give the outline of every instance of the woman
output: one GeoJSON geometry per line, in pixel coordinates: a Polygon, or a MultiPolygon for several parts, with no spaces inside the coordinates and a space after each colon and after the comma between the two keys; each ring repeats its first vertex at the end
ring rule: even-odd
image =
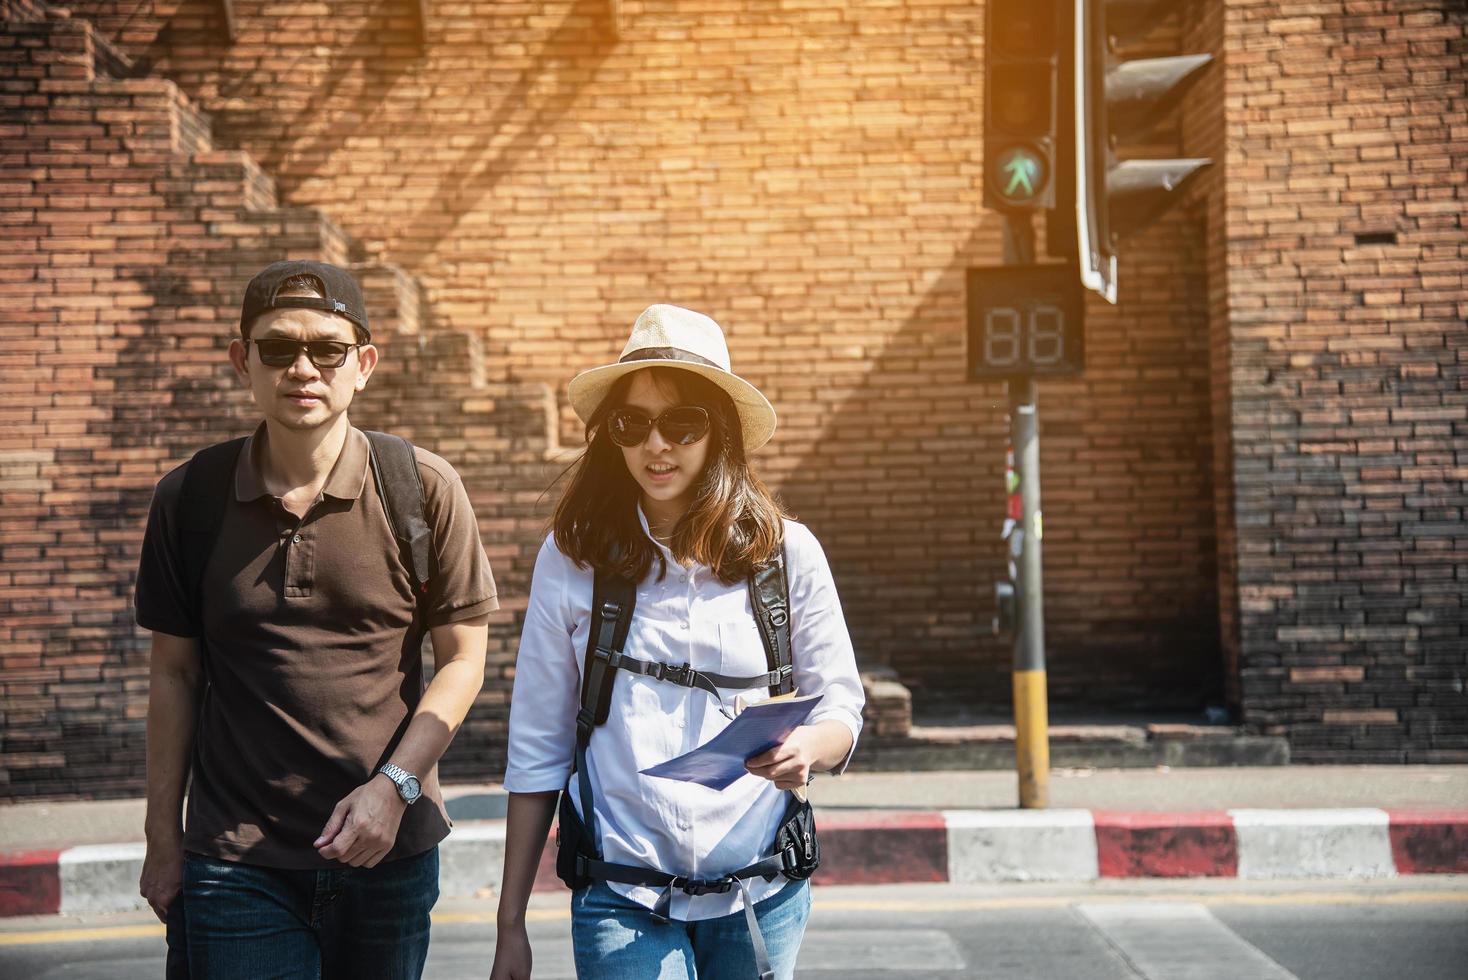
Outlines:
{"type": "Polygon", "coordinates": [[[814,772],[842,770],[860,731],[863,696],[834,584],[820,545],[805,527],[787,518],[748,466],[746,455],[767,442],[775,427],[775,412],[757,388],[732,373],[722,330],[710,317],[658,304],[639,316],[619,362],[583,372],[570,383],[571,404],[586,425],[588,440],[537,560],[517,664],[510,723],[506,851],[492,980],[528,980],[532,963],[524,913],[560,789],[569,789],[562,810],[562,859],[582,872],[572,894],[572,937],[578,977],[603,979],[791,977],[810,906],[808,868],[732,879],[732,873],[777,865],[800,804],[784,791],[802,788],[814,772]],[[740,694],[750,703],[791,687],[800,695],[823,696],[811,716],[780,745],[747,761],[748,774],[723,790],[639,773],[705,743],[728,724],[740,694]],[[788,648],[794,671],[771,670],[777,644],[754,621],[751,576],[782,561],[788,593],[788,648]],[[612,614],[601,591],[593,614],[593,590],[599,581],[622,578],[632,610],[616,665],[608,674],[612,614]],[[577,729],[587,667],[610,678],[602,723],[577,729]],[[586,844],[578,853],[573,837],[584,829],[586,844]],[[575,862],[579,852],[603,863],[575,862]],[[598,640],[588,655],[595,618],[598,640]]]}

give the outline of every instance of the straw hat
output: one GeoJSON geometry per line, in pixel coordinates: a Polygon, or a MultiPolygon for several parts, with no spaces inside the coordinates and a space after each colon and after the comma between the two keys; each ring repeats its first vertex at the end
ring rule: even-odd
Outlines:
{"type": "Polygon", "coordinates": [[[583,423],[587,421],[619,379],[628,374],[647,367],[666,367],[689,371],[713,382],[730,395],[739,416],[746,452],[752,452],[767,442],[776,428],[776,412],[758,388],[732,373],[727,345],[722,330],[714,320],[702,314],[671,305],[659,304],[648,307],[636,320],[629,339],[616,363],[596,367],[578,374],[569,384],[570,403],[583,423]]]}

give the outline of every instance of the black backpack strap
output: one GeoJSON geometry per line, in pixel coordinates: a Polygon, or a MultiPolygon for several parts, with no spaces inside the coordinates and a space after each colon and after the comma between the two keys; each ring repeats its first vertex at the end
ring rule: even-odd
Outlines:
{"type": "Polygon", "coordinates": [[[203,637],[202,590],[204,572],[217,540],[228,498],[232,492],[238,459],[246,440],[242,437],[199,450],[192,458],[185,471],[176,510],[176,553],[179,557],[184,585],[187,591],[188,613],[191,626],[197,636],[203,637]]]}
{"type": "Polygon", "coordinates": [[[770,686],[771,696],[790,693],[794,688],[789,592],[784,549],[780,550],[767,562],[755,568],[748,581],[751,604],[765,650],[770,671],[780,678],[770,686]]]}
{"type": "Polygon", "coordinates": [[[580,705],[577,717],[576,766],[583,822],[587,830],[588,844],[599,853],[586,753],[593,729],[607,721],[616,669],[615,658],[619,656],[626,642],[636,604],[636,592],[633,583],[608,571],[597,570],[594,577],[590,629],[585,657],[580,705]]]}
{"type": "Polygon", "coordinates": [[[379,490],[383,497],[390,527],[401,548],[409,554],[416,593],[421,596],[427,592],[432,573],[433,561],[432,533],[425,518],[425,495],[412,444],[402,437],[375,431],[365,431],[369,444],[371,468],[379,490]]]}
{"type": "Polygon", "coordinates": [[[581,697],[582,713],[588,716],[587,738],[591,728],[601,725],[607,720],[614,677],[613,656],[621,654],[628,636],[636,603],[635,586],[626,579],[609,572],[597,571],[595,575],[591,608],[591,625],[586,652],[581,697]]]}

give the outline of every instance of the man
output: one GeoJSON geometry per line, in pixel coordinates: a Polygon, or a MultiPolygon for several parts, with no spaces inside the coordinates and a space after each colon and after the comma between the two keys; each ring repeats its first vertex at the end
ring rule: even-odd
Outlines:
{"type": "Polygon", "coordinates": [[[419,583],[414,556],[395,539],[388,505],[397,499],[368,437],[348,421],[347,410],[378,364],[359,286],[348,271],[322,263],[293,261],[269,265],[248,286],[229,360],[264,418],[226,469],[216,463],[216,520],[199,533],[199,487],[209,450],[163,477],[156,490],[144,542],[136,591],[137,622],[153,634],[147,734],[147,850],[139,890],[168,928],[169,976],[419,978],[429,939],[429,912],[438,894],[437,844],[448,833],[435,767],[482,685],[489,613],[497,607],[494,584],[467,495],[452,467],[430,452],[401,446],[402,473],[416,467],[423,488],[412,487],[431,534],[431,573],[419,583]],[[420,649],[425,631],[431,639],[436,671],[423,690],[420,649]],[[187,781],[187,822],[179,820],[187,781]]]}

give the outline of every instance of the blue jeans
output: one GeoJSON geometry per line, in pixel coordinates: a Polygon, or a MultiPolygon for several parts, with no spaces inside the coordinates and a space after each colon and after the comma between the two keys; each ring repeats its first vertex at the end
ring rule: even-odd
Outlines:
{"type": "MultiPolygon", "coordinates": [[[[650,910],[614,892],[604,881],[572,893],[572,939],[577,976],[586,980],[750,980],[757,976],[752,941],[743,910],[707,920],[661,922],[650,910]]],[[[791,980],[812,903],[808,881],[790,882],[774,895],[754,905],[776,980],[791,980]]]]}
{"type": "Polygon", "coordinates": [[[419,980],[428,952],[431,910],[439,894],[439,856],[436,848],[419,855],[366,868],[344,867],[318,871],[268,868],[186,854],[183,891],[170,910],[168,980],[329,980],[336,977],[369,980],[419,980]]]}

